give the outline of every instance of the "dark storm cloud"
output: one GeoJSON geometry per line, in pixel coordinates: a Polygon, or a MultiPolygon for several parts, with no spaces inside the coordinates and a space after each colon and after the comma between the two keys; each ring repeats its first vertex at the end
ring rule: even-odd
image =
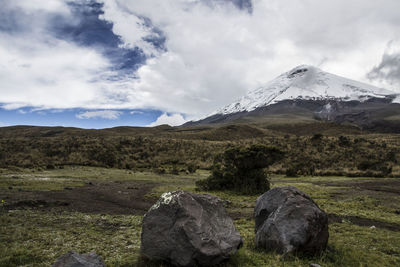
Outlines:
{"type": "Polygon", "coordinates": [[[373,80],[384,81],[392,85],[400,85],[400,45],[394,41],[388,43],[388,47],[385,52],[379,65],[373,68],[368,74],[368,79],[373,80]]]}

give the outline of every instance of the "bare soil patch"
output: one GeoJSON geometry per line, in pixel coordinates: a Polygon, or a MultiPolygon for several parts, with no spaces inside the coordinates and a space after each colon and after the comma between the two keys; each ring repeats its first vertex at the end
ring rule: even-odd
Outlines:
{"type": "Polygon", "coordinates": [[[352,187],[356,189],[363,190],[368,190],[373,191],[393,194],[398,195],[400,195],[400,179],[389,179],[391,180],[384,179],[380,180],[377,177],[375,181],[358,181],[360,180],[341,182],[331,182],[327,181],[319,182],[312,182],[313,184],[327,186],[341,186],[352,187]]]}
{"type": "Polygon", "coordinates": [[[0,192],[6,201],[5,209],[9,210],[16,209],[31,208],[40,209],[61,208],[64,210],[88,213],[115,214],[126,214],[143,215],[152,205],[157,200],[144,197],[151,189],[157,185],[156,183],[146,182],[97,182],[93,181],[82,187],[68,188],[67,186],[64,190],[58,191],[20,191],[12,190],[0,192]]]}
{"type": "Polygon", "coordinates": [[[375,220],[353,216],[340,216],[336,214],[328,214],[328,216],[329,224],[336,223],[343,223],[344,221],[348,221],[352,223],[353,224],[360,226],[365,226],[375,228],[379,228],[386,229],[392,231],[400,232],[400,226],[399,224],[391,223],[375,220]]]}

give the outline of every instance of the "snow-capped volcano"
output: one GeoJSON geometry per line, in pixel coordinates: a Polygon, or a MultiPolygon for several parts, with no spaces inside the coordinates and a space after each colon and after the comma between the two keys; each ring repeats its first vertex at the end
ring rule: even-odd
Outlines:
{"type": "Polygon", "coordinates": [[[368,129],[373,131],[400,132],[400,110],[400,94],[395,92],[376,87],[325,72],[313,66],[301,65],[281,75],[264,86],[250,92],[243,97],[231,104],[198,121],[187,122],[183,127],[203,125],[211,125],[233,123],[286,123],[320,121],[354,125],[362,129],[368,129]]]}
{"type": "Polygon", "coordinates": [[[250,112],[258,108],[272,105],[284,100],[326,100],[349,101],[355,100],[362,102],[372,98],[386,98],[390,95],[394,99],[397,94],[395,92],[380,88],[325,72],[318,68],[306,65],[301,65],[281,75],[264,86],[250,92],[246,95],[233,103],[225,107],[212,114],[220,114],[225,115],[240,112],[250,112]]]}

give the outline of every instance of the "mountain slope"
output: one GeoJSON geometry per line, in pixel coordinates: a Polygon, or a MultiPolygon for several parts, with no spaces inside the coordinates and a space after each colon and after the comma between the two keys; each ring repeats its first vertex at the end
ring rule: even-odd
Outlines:
{"type": "Polygon", "coordinates": [[[384,98],[390,96],[394,97],[396,93],[385,89],[379,88],[325,72],[312,66],[303,65],[295,68],[281,75],[264,86],[252,91],[237,101],[219,110],[213,114],[229,114],[246,111],[249,112],[258,108],[274,104],[284,100],[292,100],[296,99],[311,100],[331,100],[350,101],[354,100],[363,102],[368,99],[373,98],[384,98]]]}
{"type": "Polygon", "coordinates": [[[292,124],[297,122],[326,121],[340,123],[350,123],[364,129],[378,130],[382,128],[386,132],[400,132],[400,95],[394,92],[331,74],[311,66],[301,65],[281,75],[264,86],[250,92],[238,100],[213,113],[209,116],[199,121],[185,123],[183,127],[192,126],[243,122],[248,123],[281,123],[292,124]]]}

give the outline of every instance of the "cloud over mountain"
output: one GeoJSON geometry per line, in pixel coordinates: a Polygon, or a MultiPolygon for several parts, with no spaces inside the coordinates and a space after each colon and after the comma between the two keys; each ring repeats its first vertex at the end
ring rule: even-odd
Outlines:
{"type": "Polygon", "coordinates": [[[379,86],[387,86],[394,90],[398,87],[398,53],[385,48],[388,42],[399,38],[399,18],[400,2],[396,0],[368,1],[363,0],[347,1],[247,0],[134,0],[77,0],[73,1],[55,0],[22,0],[18,1],[0,0],[0,53],[2,60],[0,64],[0,102],[4,108],[13,109],[26,106],[45,108],[131,109],[151,109],[171,113],[184,113],[195,117],[204,115],[219,107],[231,102],[248,91],[262,85],[286,70],[303,63],[319,66],[328,71],[357,80],[368,81],[366,73],[379,86]]]}
{"type": "Polygon", "coordinates": [[[388,86],[396,87],[400,90],[400,40],[393,40],[389,42],[384,54],[382,57],[382,61],[368,73],[368,77],[372,80],[377,80],[384,83],[388,86]]]}

